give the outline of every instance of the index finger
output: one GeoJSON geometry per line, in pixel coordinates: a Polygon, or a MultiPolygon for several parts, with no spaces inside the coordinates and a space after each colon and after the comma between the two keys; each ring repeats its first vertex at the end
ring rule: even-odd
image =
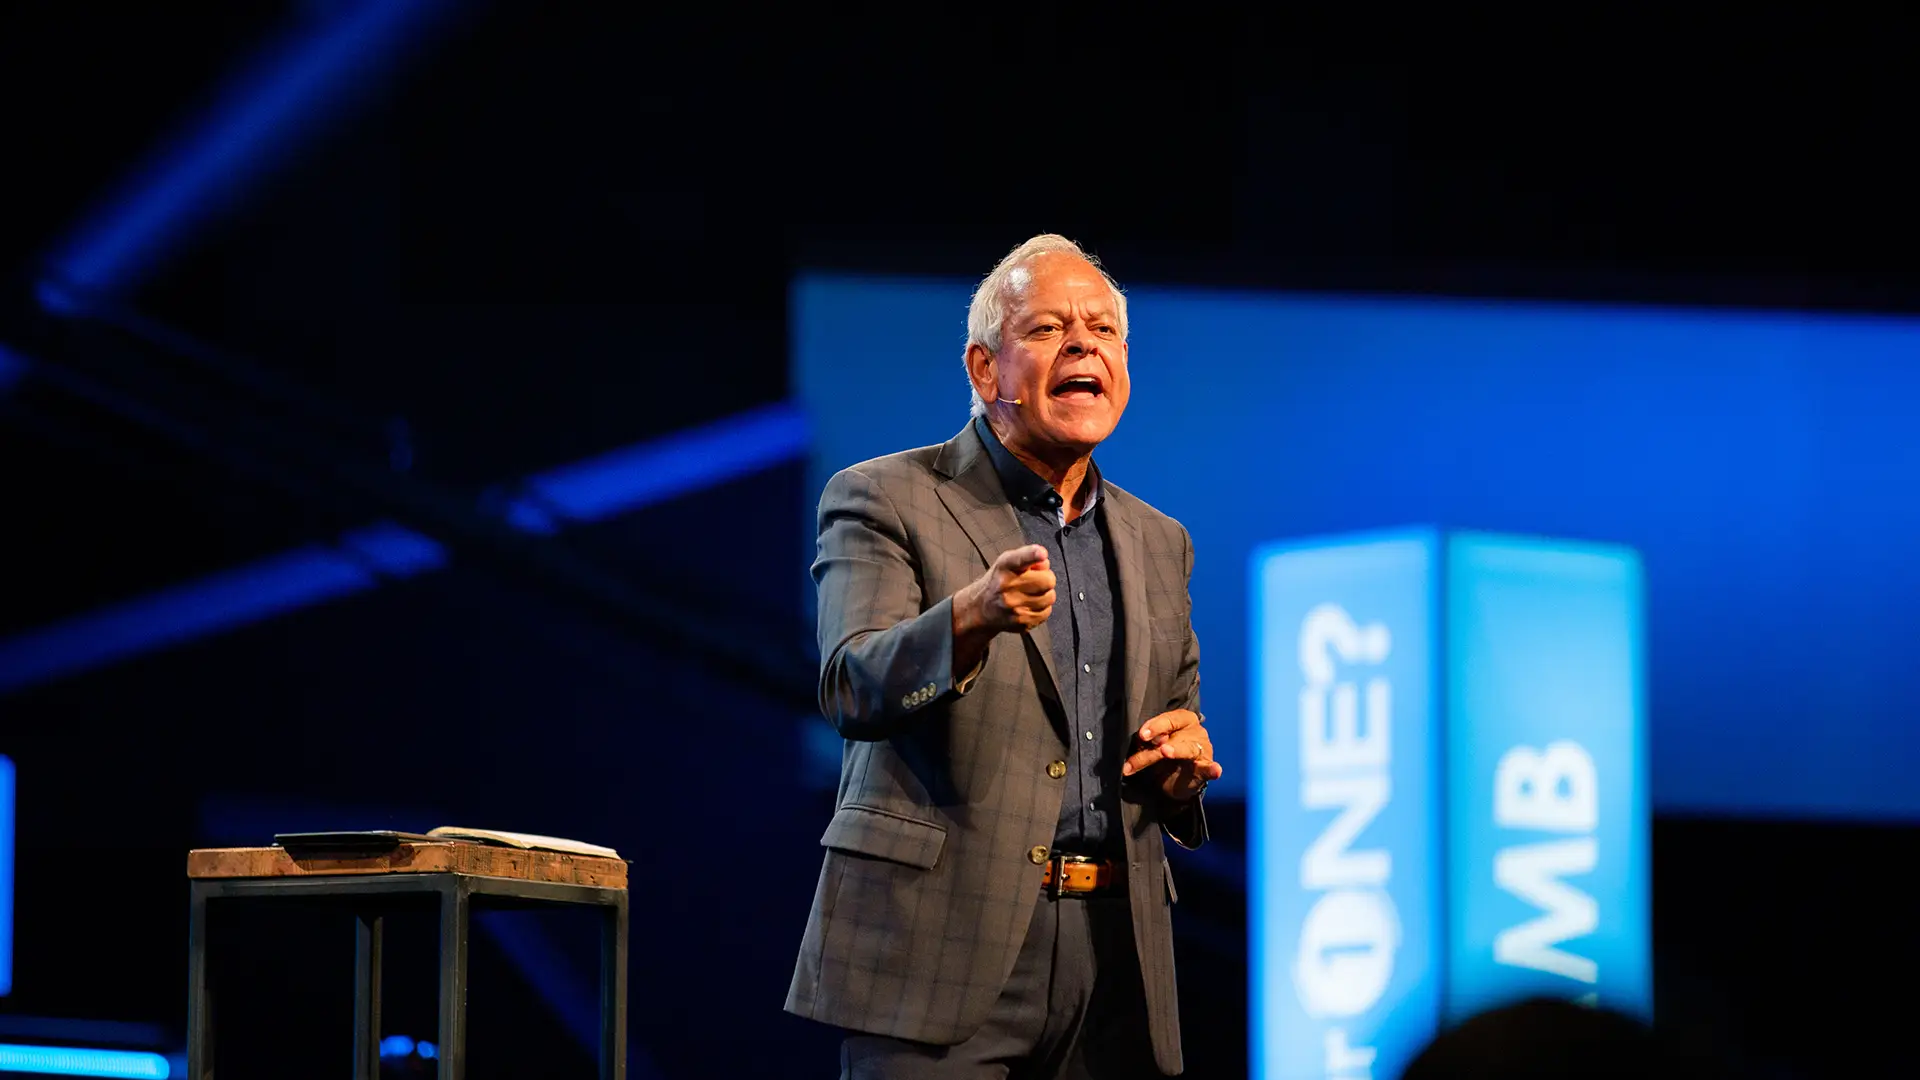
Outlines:
{"type": "Polygon", "coordinates": [[[1039,544],[1029,544],[1022,547],[1006,551],[995,561],[998,565],[1017,574],[1026,570],[1045,567],[1049,561],[1046,546],[1039,544]]]}

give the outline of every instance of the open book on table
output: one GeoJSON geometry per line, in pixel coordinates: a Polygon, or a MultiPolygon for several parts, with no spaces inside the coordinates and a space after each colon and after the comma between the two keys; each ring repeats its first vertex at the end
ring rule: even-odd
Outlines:
{"type": "Polygon", "coordinates": [[[442,826],[430,830],[426,835],[435,839],[474,841],[531,850],[544,850],[591,857],[618,858],[618,853],[611,848],[563,838],[505,831],[451,826],[442,826]]]}

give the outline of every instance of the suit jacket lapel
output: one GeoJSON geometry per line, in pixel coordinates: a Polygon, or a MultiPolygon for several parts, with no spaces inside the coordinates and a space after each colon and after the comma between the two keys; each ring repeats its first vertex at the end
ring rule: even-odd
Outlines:
{"type": "Polygon", "coordinates": [[[1150,665],[1150,612],[1147,606],[1142,544],[1136,521],[1124,508],[1122,499],[1103,496],[1101,512],[1108,515],[1108,538],[1114,549],[1114,563],[1119,582],[1124,630],[1125,669],[1124,676],[1129,734],[1136,731],[1147,718],[1143,716],[1150,665]]]}
{"type": "MultiPolygon", "coordinates": [[[[981,556],[984,570],[1003,552],[1025,543],[1016,514],[978,437],[971,424],[943,447],[935,466],[951,478],[935,488],[937,494],[981,556]]],[[[1048,683],[1041,690],[1058,701],[1058,674],[1055,668],[1048,629],[1044,623],[1024,635],[1041,662],[1048,683]]]]}

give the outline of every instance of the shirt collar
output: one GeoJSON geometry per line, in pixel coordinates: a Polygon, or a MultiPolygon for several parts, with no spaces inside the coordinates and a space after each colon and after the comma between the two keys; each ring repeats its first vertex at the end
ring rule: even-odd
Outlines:
{"type": "MultiPolygon", "coordinates": [[[[1048,482],[1015,457],[1003,444],[984,417],[975,417],[975,426],[1006,492],[1014,506],[1021,509],[1036,508],[1053,511],[1058,521],[1064,523],[1065,517],[1063,500],[1048,482]]],[[[1099,501],[1101,490],[1097,466],[1089,462],[1087,495],[1083,515],[1091,513],[1099,501]]]]}

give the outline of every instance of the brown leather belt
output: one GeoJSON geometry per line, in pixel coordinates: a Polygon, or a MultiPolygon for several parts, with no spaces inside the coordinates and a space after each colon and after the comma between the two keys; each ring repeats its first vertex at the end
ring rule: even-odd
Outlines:
{"type": "Polygon", "coordinates": [[[1057,898],[1064,895],[1077,896],[1115,893],[1125,886],[1125,876],[1113,861],[1073,855],[1054,854],[1043,867],[1042,889],[1050,896],[1057,898]]]}

